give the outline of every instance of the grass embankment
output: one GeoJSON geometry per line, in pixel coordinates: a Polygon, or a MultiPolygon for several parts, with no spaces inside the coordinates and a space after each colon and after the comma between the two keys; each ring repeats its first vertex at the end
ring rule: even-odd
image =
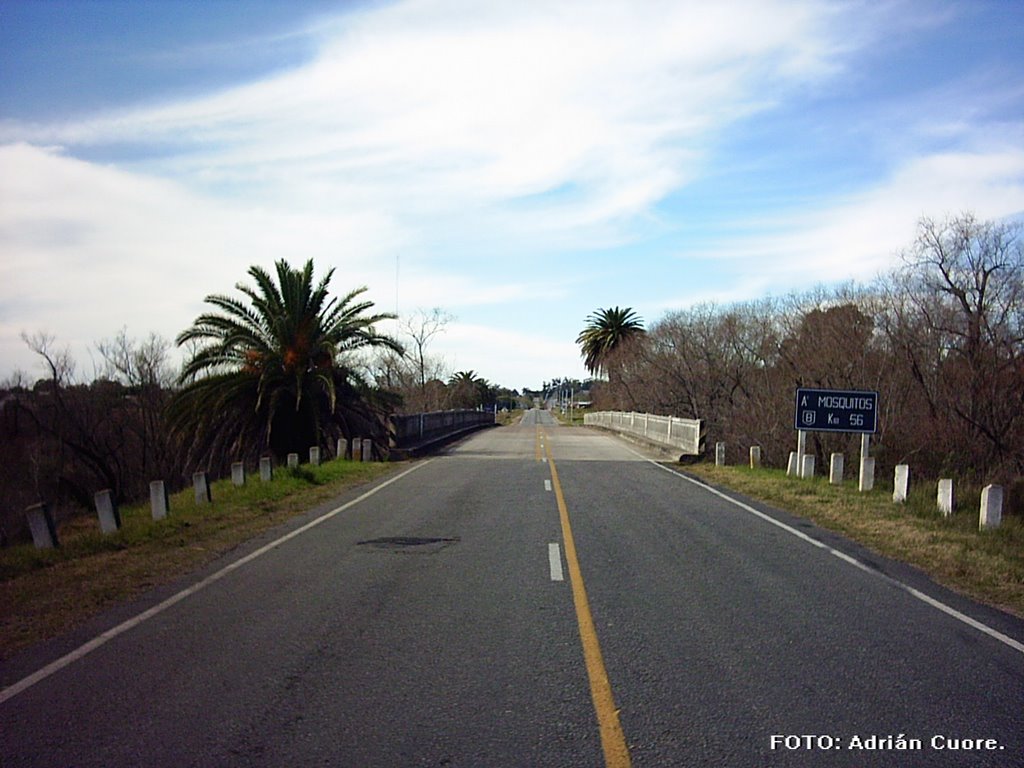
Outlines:
{"type": "Polygon", "coordinates": [[[573,409],[564,413],[561,412],[557,409],[552,409],[550,412],[557,422],[564,426],[583,426],[585,412],[580,409],[573,409]]]}
{"type": "Polygon", "coordinates": [[[506,426],[519,423],[524,413],[523,409],[516,409],[511,411],[500,411],[496,414],[495,423],[501,426],[506,426]]]}
{"type": "Polygon", "coordinates": [[[933,482],[913,487],[905,504],[893,503],[891,490],[880,488],[861,494],[852,480],[839,487],[830,485],[824,476],[809,480],[787,477],[784,471],[733,466],[721,467],[703,463],[686,467],[687,471],[713,484],[722,486],[809,519],[822,527],[843,534],[882,555],[911,564],[945,586],[1024,618],[1024,520],[1004,516],[1001,528],[982,532],[978,530],[980,491],[965,492],[956,499],[956,508],[951,518],[944,518],[937,508],[933,482]]]}
{"type": "Polygon", "coordinates": [[[363,484],[394,470],[396,464],[332,461],[316,467],[305,465],[296,470],[276,469],[273,481],[265,483],[250,475],[245,486],[233,486],[228,478],[211,485],[213,504],[196,505],[191,487],[171,496],[169,518],[153,522],[148,503],[121,509],[122,527],[116,534],[102,535],[95,515],[78,517],[59,528],[60,548],[53,550],[37,550],[30,544],[0,549],[0,659],[16,650],[69,629],[117,602],[136,596],[156,585],[168,583],[200,567],[239,544],[355,486],[363,484]]]}

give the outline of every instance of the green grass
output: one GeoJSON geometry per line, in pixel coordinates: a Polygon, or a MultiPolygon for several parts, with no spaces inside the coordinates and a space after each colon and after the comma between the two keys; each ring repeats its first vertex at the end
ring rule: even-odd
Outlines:
{"type": "Polygon", "coordinates": [[[978,531],[980,492],[955,490],[957,496],[955,514],[945,519],[936,507],[934,482],[920,483],[910,491],[906,504],[893,503],[891,489],[880,488],[861,494],[850,479],[840,487],[830,485],[825,477],[808,480],[787,477],[784,471],[737,466],[721,467],[703,463],[687,467],[687,471],[713,484],[723,486],[798,515],[855,540],[882,555],[914,565],[945,586],[1020,616],[1024,616],[1024,520],[1004,515],[1001,528],[989,531],[978,531]]]}
{"type": "Polygon", "coordinates": [[[228,478],[211,485],[213,504],[196,505],[191,487],[171,496],[169,518],[153,522],[148,503],[121,509],[122,527],[116,534],[101,535],[95,515],[78,517],[60,526],[60,548],[40,551],[30,544],[0,549],[0,659],[15,650],[63,632],[117,602],[130,598],[156,585],[168,583],[226,553],[243,542],[349,489],[394,471],[396,464],[331,461],[316,467],[304,465],[296,470],[275,469],[274,480],[266,484],[250,474],[244,487],[233,486],[228,478]]]}

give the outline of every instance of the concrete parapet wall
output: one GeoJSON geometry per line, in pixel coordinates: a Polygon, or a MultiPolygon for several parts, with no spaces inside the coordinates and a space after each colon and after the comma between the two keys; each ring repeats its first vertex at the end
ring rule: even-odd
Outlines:
{"type": "Polygon", "coordinates": [[[584,424],[639,437],[647,441],[664,447],[678,449],[685,455],[702,455],[705,449],[705,439],[704,422],[700,420],[626,412],[596,412],[584,414],[584,424]]]}
{"type": "Polygon", "coordinates": [[[452,410],[426,413],[392,416],[390,447],[393,453],[400,454],[420,448],[466,431],[495,425],[495,414],[488,411],[466,410],[452,410]]]}

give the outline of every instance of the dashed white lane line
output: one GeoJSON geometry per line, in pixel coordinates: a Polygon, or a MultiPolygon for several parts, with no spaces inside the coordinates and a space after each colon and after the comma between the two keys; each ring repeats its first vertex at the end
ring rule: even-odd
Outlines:
{"type": "Polygon", "coordinates": [[[552,581],[564,581],[560,549],[559,543],[549,543],[548,548],[549,559],[550,577],[552,581]]]}
{"type": "Polygon", "coordinates": [[[544,480],[545,490],[551,493],[552,489],[552,488],[550,479],[546,479],[544,480]]]}

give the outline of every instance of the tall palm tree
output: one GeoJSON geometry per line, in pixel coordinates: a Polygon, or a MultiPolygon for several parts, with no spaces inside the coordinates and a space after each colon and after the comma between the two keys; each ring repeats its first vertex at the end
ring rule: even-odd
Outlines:
{"type": "Polygon", "coordinates": [[[609,371],[609,365],[615,352],[623,347],[629,340],[645,333],[642,320],[631,308],[621,308],[617,306],[609,309],[599,309],[587,317],[587,324],[577,337],[576,343],[580,345],[585,366],[591,374],[596,375],[609,371]]]}
{"type": "Polygon", "coordinates": [[[488,404],[488,399],[491,389],[489,382],[480,376],[473,370],[456,372],[449,379],[449,403],[452,407],[467,408],[475,408],[479,406],[488,404]]]}
{"type": "Polygon", "coordinates": [[[330,437],[380,433],[388,401],[364,382],[351,365],[350,354],[364,348],[385,347],[401,353],[402,347],[388,336],[377,333],[375,323],[395,317],[389,314],[366,314],[374,303],[359,298],[366,288],[357,288],[340,299],[328,297],[333,268],[314,286],[312,260],[296,270],[283,259],[275,263],[277,280],[257,265],[247,270],[257,286],[236,285],[244,300],[222,295],[208,295],[204,301],[219,310],[202,314],[177,337],[177,345],[198,345],[195,353],[185,365],[178,383],[183,384],[170,406],[171,423],[190,450],[192,462],[221,463],[233,457],[258,455],[268,449],[280,458],[290,452],[302,452],[330,437]]]}

